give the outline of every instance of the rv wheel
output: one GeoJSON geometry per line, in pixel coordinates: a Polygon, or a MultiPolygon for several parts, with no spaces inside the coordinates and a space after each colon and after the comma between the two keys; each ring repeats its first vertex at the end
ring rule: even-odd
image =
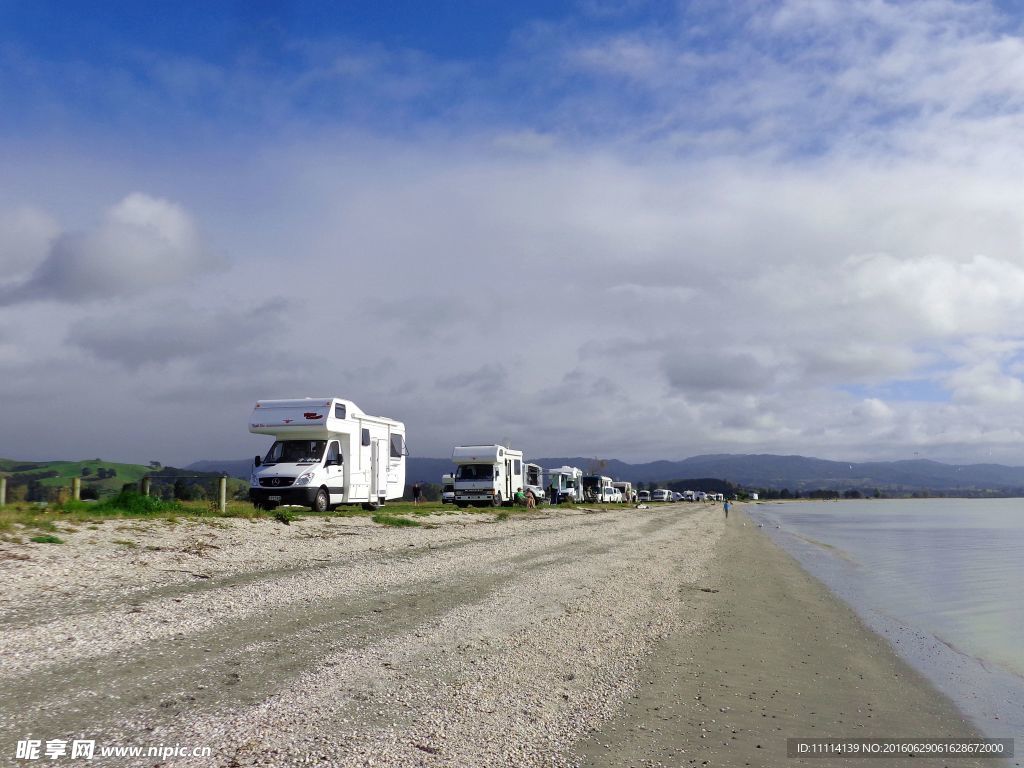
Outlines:
{"type": "Polygon", "coordinates": [[[320,514],[327,512],[330,506],[328,492],[322,487],[317,493],[312,506],[313,511],[320,514]]]}
{"type": "Polygon", "coordinates": [[[492,496],[492,503],[491,501],[492,506],[497,507],[502,505],[502,498],[500,492],[492,496]]]}
{"type": "Polygon", "coordinates": [[[377,511],[380,505],[376,502],[366,502],[362,504],[362,509],[369,511],[377,511]]]}

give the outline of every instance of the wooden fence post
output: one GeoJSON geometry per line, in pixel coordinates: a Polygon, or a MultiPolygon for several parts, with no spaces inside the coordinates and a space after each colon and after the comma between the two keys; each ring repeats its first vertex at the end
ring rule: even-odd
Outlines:
{"type": "Polygon", "coordinates": [[[219,506],[221,514],[226,514],[227,494],[227,476],[221,476],[218,480],[218,490],[219,506]]]}
{"type": "Polygon", "coordinates": [[[81,499],[81,477],[73,477],[72,480],[71,492],[71,496],[73,500],[78,501],[81,499]]]}
{"type": "Polygon", "coordinates": [[[141,479],[140,484],[140,494],[147,497],[150,495],[151,485],[151,477],[146,476],[141,479]]]}
{"type": "Polygon", "coordinates": [[[7,479],[6,477],[0,477],[0,506],[4,506],[6,503],[7,479]]]}

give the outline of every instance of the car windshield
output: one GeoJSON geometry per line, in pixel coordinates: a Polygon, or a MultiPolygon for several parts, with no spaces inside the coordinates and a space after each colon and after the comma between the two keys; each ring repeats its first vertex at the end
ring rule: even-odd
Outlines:
{"type": "Polygon", "coordinates": [[[313,463],[319,461],[323,455],[326,445],[326,440],[286,440],[284,441],[276,441],[268,452],[263,462],[265,464],[288,463],[313,463]]]}
{"type": "Polygon", "coordinates": [[[489,480],[493,479],[493,466],[488,464],[468,464],[459,466],[456,475],[456,479],[467,480],[489,480]]]}

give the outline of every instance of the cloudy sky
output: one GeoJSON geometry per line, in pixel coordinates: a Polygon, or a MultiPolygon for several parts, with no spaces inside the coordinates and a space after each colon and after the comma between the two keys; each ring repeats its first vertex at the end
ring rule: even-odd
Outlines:
{"type": "Polygon", "coordinates": [[[718,452],[798,453],[838,459],[903,458],[1024,463],[1024,16],[1016,3],[878,0],[475,2],[103,2],[0,2],[0,456],[25,459],[88,458],[180,464],[203,458],[239,458],[265,449],[267,439],[247,434],[247,417],[258,398],[338,395],[406,423],[413,455],[446,457],[457,443],[508,441],[532,455],[585,455],[637,461],[718,452]]]}

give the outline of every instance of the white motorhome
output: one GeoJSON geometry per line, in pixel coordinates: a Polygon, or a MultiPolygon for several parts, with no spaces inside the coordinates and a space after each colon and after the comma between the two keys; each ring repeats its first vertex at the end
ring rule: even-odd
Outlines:
{"type": "Polygon", "coordinates": [[[547,494],[543,482],[543,470],[540,465],[532,463],[524,463],[525,481],[523,486],[524,492],[529,491],[533,492],[535,500],[538,505],[547,499],[547,494]]]}
{"type": "Polygon", "coordinates": [[[458,467],[455,474],[455,502],[458,507],[510,505],[516,491],[525,487],[523,472],[523,452],[519,451],[496,445],[456,446],[453,450],[452,460],[458,467]]]}
{"type": "Polygon", "coordinates": [[[556,503],[567,502],[573,503],[582,500],[582,483],[583,471],[577,467],[563,466],[558,468],[546,470],[548,487],[553,483],[557,491],[556,503]]]}
{"type": "Polygon", "coordinates": [[[387,500],[401,498],[404,492],[406,468],[405,428],[403,423],[387,418],[367,415],[351,401],[334,397],[257,401],[249,421],[249,432],[274,436],[275,441],[264,457],[256,456],[250,482],[249,498],[254,505],[267,509],[285,505],[303,505],[322,513],[339,505],[361,504],[368,509],[375,509],[387,500]]]}
{"type": "Polygon", "coordinates": [[[454,484],[455,478],[455,474],[443,474],[441,477],[441,500],[442,504],[449,503],[454,503],[455,499],[454,484]]]}

